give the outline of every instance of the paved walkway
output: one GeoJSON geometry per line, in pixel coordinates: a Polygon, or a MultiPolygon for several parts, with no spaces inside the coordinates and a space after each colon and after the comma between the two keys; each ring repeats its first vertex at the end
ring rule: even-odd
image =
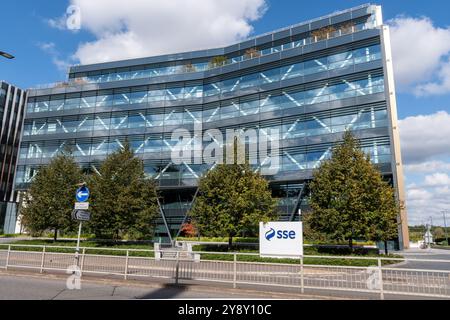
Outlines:
{"type": "Polygon", "coordinates": [[[186,286],[180,285],[164,284],[156,282],[149,282],[121,281],[110,279],[83,278],[81,284],[81,290],[69,290],[66,286],[67,275],[39,275],[27,273],[7,272],[0,272],[0,300],[25,300],[29,299],[50,300],[99,300],[146,299],[261,299],[324,299],[324,297],[308,295],[301,295],[295,292],[287,293],[264,291],[222,288],[215,288],[210,286],[194,285],[186,286]]]}
{"type": "MultiPolygon", "coordinates": [[[[434,249],[422,249],[412,248],[399,252],[398,254],[406,258],[414,259],[431,260],[445,260],[450,261],[450,250],[434,249]]],[[[450,271],[450,262],[428,261],[409,261],[397,265],[398,268],[417,269],[444,270],[450,271]]]]}

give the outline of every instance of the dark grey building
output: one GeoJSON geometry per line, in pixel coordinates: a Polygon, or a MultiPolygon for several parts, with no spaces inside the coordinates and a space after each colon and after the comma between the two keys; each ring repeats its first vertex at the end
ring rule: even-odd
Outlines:
{"type": "MultiPolygon", "coordinates": [[[[252,38],[228,47],[97,64],[70,67],[68,81],[43,88],[29,90],[27,111],[16,179],[16,190],[25,189],[40,166],[45,165],[64,146],[72,146],[76,159],[86,170],[95,172],[100,161],[128,140],[138,156],[144,160],[146,173],[156,179],[163,197],[157,235],[169,239],[177,234],[196,193],[198,177],[212,167],[209,163],[175,164],[170,157],[175,143],[170,134],[177,128],[184,128],[191,132],[201,123],[203,132],[209,129],[253,129],[258,130],[277,129],[281,133],[279,172],[268,177],[274,194],[279,200],[280,220],[293,220],[299,208],[307,206],[307,184],[314,169],[330,155],[331,148],[340,141],[345,130],[350,129],[355,133],[364,149],[396,188],[398,198],[404,202],[403,181],[397,124],[396,105],[388,27],[383,25],[380,6],[364,5],[252,38]]],[[[403,210],[401,217],[400,247],[409,245],[406,214],[403,210]]],[[[264,166],[264,160],[254,164],[255,171],[264,166]]]]}
{"type": "Polygon", "coordinates": [[[25,111],[26,93],[27,92],[0,80],[0,175],[0,229],[7,233],[14,233],[16,230],[16,193],[13,191],[14,187],[15,171],[17,163],[25,111]]]}

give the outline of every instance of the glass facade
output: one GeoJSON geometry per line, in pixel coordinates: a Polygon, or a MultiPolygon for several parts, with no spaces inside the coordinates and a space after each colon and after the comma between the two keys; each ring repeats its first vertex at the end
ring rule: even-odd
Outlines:
{"type": "Polygon", "coordinates": [[[296,39],[287,38],[269,46],[265,45],[260,48],[252,48],[242,53],[234,53],[230,57],[222,56],[219,63],[212,63],[211,59],[195,62],[189,61],[185,61],[178,64],[170,64],[166,66],[159,66],[155,65],[114,69],[90,72],[86,74],[80,73],[71,74],[70,78],[72,82],[99,83],[155,77],[177,74],[203,71],[216,68],[221,66],[233,64],[267,55],[305,46],[306,45],[349,34],[360,31],[374,28],[376,25],[373,16],[353,21],[351,20],[334,26],[323,36],[313,31],[294,37],[296,39]]]}
{"type": "MultiPolygon", "coordinates": [[[[276,128],[280,135],[278,172],[268,176],[273,194],[278,200],[280,220],[293,219],[298,209],[307,207],[308,182],[314,169],[331,156],[332,149],[340,140],[344,131],[350,129],[356,134],[363,149],[387,178],[392,178],[392,153],[391,122],[386,92],[387,88],[383,60],[385,56],[375,6],[368,5],[342,14],[295,26],[253,39],[254,46],[245,46],[245,42],[232,46],[224,60],[217,60],[219,49],[208,55],[206,51],[194,60],[195,52],[178,54],[176,59],[143,64],[141,59],[71,68],[69,82],[77,84],[69,89],[59,86],[48,89],[35,89],[30,91],[15,183],[18,190],[27,188],[40,166],[44,165],[63,148],[70,147],[76,159],[86,171],[95,173],[101,161],[128,141],[138,156],[143,159],[146,174],[157,181],[162,197],[161,206],[169,231],[162,218],[158,220],[157,237],[175,236],[184,220],[195,195],[198,178],[211,168],[211,164],[174,164],[171,159],[171,152],[176,143],[170,137],[174,129],[183,128],[193,133],[195,127],[201,125],[204,132],[209,129],[217,129],[224,133],[226,129],[253,129],[260,134],[276,128]],[[185,74],[206,71],[194,76],[185,74]]],[[[251,165],[258,170],[267,165],[264,159],[259,159],[251,165]]],[[[191,145],[198,141],[198,136],[190,140],[191,145]]],[[[204,149],[210,142],[203,142],[204,149]]],[[[152,57],[157,60],[165,57],[152,57]]]]}
{"type": "Polygon", "coordinates": [[[26,92],[20,89],[4,82],[0,81],[0,231],[7,233],[13,233],[15,230],[15,217],[11,219],[9,208],[12,206],[16,199],[16,195],[14,191],[14,180],[17,164],[25,110],[26,92]]]}
{"type": "MultiPolygon", "coordinates": [[[[142,88],[138,87],[126,89],[122,88],[101,92],[89,92],[74,94],[38,97],[28,101],[27,109],[28,113],[52,111],[70,110],[74,109],[115,106],[133,104],[144,104],[157,102],[185,100],[188,104],[191,99],[216,96],[225,98],[231,92],[237,92],[267,84],[329,71],[350,68],[356,65],[381,60],[380,45],[372,45],[319,58],[287,65],[260,72],[202,85],[176,87],[163,89],[142,88]]],[[[311,90],[305,93],[306,96],[323,95],[332,94],[334,90],[336,95],[328,98],[333,99],[343,98],[343,91],[349,92],[349,97],[353,94],[362,94],[356,89],[372,86],[372,83],[354,83],[354,88],[347,88],[348,84],[344,83],[339,86],[334,86],[323,92],[311,90]]],[[[307,99],[304,103],[308,103],[307,99]]]]}

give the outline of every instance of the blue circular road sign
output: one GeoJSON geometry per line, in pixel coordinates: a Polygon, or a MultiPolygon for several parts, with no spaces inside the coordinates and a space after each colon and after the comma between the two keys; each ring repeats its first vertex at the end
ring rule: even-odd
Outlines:
{"type": "Polygon", "coordinates": [[[88,200],[89,196],[89,189],[87,187],[83,186],[83,187],[78,188],[76,192],[76,200],[79,202],[84,202],[88,200]]]}

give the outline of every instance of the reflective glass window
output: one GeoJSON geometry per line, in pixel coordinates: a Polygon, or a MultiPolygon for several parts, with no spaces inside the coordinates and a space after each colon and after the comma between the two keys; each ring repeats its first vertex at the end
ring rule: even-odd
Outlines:
{"type": "Polygon", "coordinates": [[[129,104],[130,102],[130,94],[128,93],[117,93],[119,94],[114,94],[114,105],[118,105],[129,104]]]}
{"type": "Polygon", "coordinates": [[[304,63],[297,63],[287,66],[281,67],[280,70],[281,71],[280,75],[280,79],[283,80],[297,77],[305,75],[303,71],[304,67],[304,63]]]}
{"type": "Polygon", "coordinates": [[[307,61],[304,62],[304,75],[311,74],[325,71],[328,69],[327,66],[327,58],[326,57],[307,61]]]}
{"type": "Polygon", "coordinates": [[[133,104],[137,104],[146,103],[147,101],[147,91],[140,91],[138,92],[131,92],[130,95],[130,103],[133,104]]]}
{"type": "Polygon", "coordinates": [[[242,90],[243,88],[253,87],[258,85],[260,80],[260,76],[259,73],[254,73],[256,74],[251,74],[243,76],[242,76],[240,85],[242,90]]]}
{"type": "Polygon", "coordinates": [[[128,128],[141,128],[146,127],[146,119],[143,113],[140,113],[136,114],[130,114],[128,117],[128,128]]]}
{"type": "Polygon", "coordinates": [[[90,108],[95,107],[96,103],[97,96],[86,96],[85,97],[81,97],[80,106],[82,108],[90,108]]]}
{"type": "Polygon", "coordinates": [[[111,118],[110,126],[111,130],[116,130],[128,128],[128,115],[124,114],[126,115],[121,115],[115,116],[111,118]]]}
{"type": "Polygon", "coordinates": [[[96,98],[96,106],[100,107],[111,106],[113,103],[114,96],[112,94],[110,95],[98,95],[96,98]]]}

